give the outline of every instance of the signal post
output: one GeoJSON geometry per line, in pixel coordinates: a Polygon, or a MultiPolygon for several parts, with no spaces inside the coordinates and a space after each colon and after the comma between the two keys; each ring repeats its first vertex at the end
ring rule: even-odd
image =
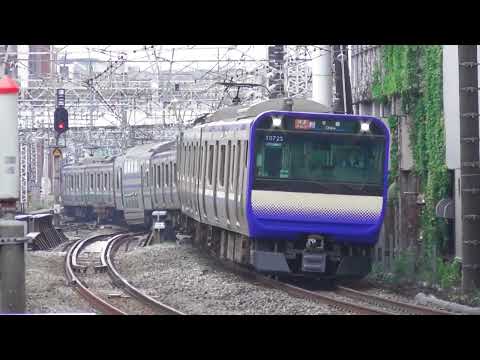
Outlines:
{"type": "Polygon", "coordinates": [[[52,151],[53,159],[53,178],[54,210],[53,222],[55,226],[59,225],[59,220],[61,206],[60,205],[61,183],[61,165],[62,155],[61,146],[59,146],[59,138],[68,128],[68,113],[65,107],[65,89],[57,89],[57,107],[54,113],[55,146],[52,151]]]}

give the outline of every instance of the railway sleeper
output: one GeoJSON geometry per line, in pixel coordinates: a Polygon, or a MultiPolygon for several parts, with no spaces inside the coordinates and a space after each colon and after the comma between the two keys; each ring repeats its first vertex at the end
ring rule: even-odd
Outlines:
{"type": "Polygon", "coordinates": [[[101,264],[103,265],[98,265],[94,266],[94,269],[95,273],[102,273],[106,272],[108,268],[106,267],[108,266],[101,264]]]}
{"type": "Polygon", "coordinates": [[[73,271],[79,273],[83,273],[81,272],[85,273],[87,272],[88,266],[81,265],[77,265],[73,267],[73,271]]]}

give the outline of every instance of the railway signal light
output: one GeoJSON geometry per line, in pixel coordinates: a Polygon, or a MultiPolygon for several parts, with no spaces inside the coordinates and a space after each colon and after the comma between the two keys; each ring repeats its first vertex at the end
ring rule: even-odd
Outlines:
{"type": "Polygon", "coordinates": [[[66,109],[62,107],[59,107],[55,110],[54,115],[54,129],[59,135],[68,130],[68,113],[66,109]]]}

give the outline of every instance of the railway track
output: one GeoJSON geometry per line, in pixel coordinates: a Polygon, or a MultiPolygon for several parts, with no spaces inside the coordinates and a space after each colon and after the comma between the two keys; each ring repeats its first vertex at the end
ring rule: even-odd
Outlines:
{"type": "Polygon", "coordinates": [[[368,303],[373,305],[391,309],[394,314],[417,315],[454,315],[451,313],[443,310],[435,309],[413,304],[390,299],[350,288],[339,286],[335,291],[336,294],[368,303]]]}
{"type": "Polygon", "coordinates": [[[141,302],[155,310],[160,314],[167,315],[185,315],[184,313],[158,301],[151,297],[143,293],[131,284],[120,274],[115,266],[114,259],[114,255],[122,244],[123,241],[128,241],[128,237],[112,237],[108,242],[102,253],[102,262],[106,264],[107,271],[113,282],[117,286],[121,288],[126,292],[141,302]]]}
{"type": "Polygon", "coordinates": [[[132,313],[132,311],[126,311],[122,308],[131,308],[134,301],[133,305],[137,311],[143,314],[174,314],[178,315],[182,313],[161,303],[141,292],[126,281],[118,272],[114,264],[114,254],[124,241],[129,241],[133,234],[120,233],[114,234],[107,234],[97,235],[81,240],[76,241],[69,249],[65,258],[65,273],[70,285],[92,306],[102,314],[115,315],[126,315],[132,313]],[[87,270],[93,268],[95,276],[101,277],[103,273],[107,272],[115,286],[119,287],[132,296],[123,296],[117,294],[114,299],[104,300],[112,296],[98,295],[105,290],[92,291],[84,279],[87,277],[87,270]],[[93,252],[93,255],[84,251],[87,246],[99,241],[105,241],[107,242],[100,254],[93,252]]]}
{"type": "Polygon", "coordinates": [[[80,271],[86,271],[85,266],[78,264],[78,255],[86,246],[109,235],[96,235],[85,239],[79,240],[70,247],[65,258],[65,275],[70,284],[79,294],[84,299],[97,310],[104,314],[113,315],[125,315],[126,313],[111,304],[107,302],[90,290],[89,290],[87,286],[76,274],[80,271]]]}
{"type": "Polygon", "coordinates": [[[303,286],[298,286],[262,275],[238,265],[224,260],[216,259],[221,266],[237,274],[252,280],[257,284],[281,290],[293,296],[307,299],[330,305],[335,308],[347,313],[362,315],[453,315],[452,313],[445,311],[421,306],[389,299],[364,292],[344,287],[338,287],[332,291],[316,290],[314,291],[307,289],[303,286]]]}

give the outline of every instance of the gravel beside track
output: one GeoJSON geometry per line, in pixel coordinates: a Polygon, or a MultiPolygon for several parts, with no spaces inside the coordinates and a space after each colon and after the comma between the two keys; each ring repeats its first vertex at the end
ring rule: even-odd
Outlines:
{"type": "Polygon", "coordinates": [[[26,264],[26,307],[27,313],[95,313],[95,310],[75,292],[72,288],[68,287],[64,273],[64,268],[65,252],[36,251],[34,252],[26,252],[25,258],[26,264]]]}
{"type": "Polygon", "coordinates": [[[239,276],[218,268],[208,256],[199,253],[189,245],[179,245],[172,243],[165,243],[144,248],[139,248],[127,253],[118,252],[115,261],[119,271],[126,279],[140,290],[162,302],[178,309],[187,314],[227,314],[231,315],[275,314],[342,314],[327,305],[293,297],[281,291],[250,283],[239,276]]]}

